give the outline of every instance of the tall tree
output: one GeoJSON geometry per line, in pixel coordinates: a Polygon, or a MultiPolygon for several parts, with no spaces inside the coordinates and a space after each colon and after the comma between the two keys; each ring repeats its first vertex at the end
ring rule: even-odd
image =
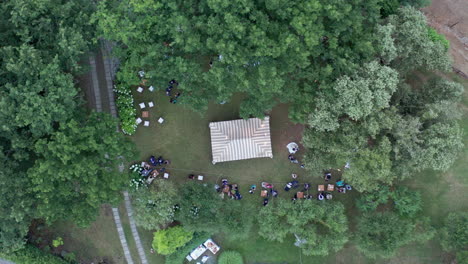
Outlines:
{"type": "Polygon", "coordinates": [[[441,228],[440,232],[441,244],[444,250],[449,251],[468,251],[468,229],[466,228],[468,225],[468,212],[453,212],[448,215],[445,220],[443,228],[441,228]]]}
{"type": "Polygon", "coordinates": [[[71,75],[64,74],[60,68],[58,58],[56,57],[48,61],[41,57],[40,51],[30,46],[23,45],[18,48],[7,47],[1,50],[1,65],[2,77],[0,80],[0,120],[4,123],[8,123],[8,126],[3,126],[2,129],[6,134],[23,134],[16,131],[22,131],[27,141],[38,138],[53,132],[58,123],[63,122],[71,118],[76,108],[77,103],[76,101],[78,92],[73,83],[71,75]]]}
{"type": "Polygon", "coordinates": [[[210,233],[224,232],[227,235],[239,238],[245,237],[251,230],[253,219],[251,216],[254,212],[250,206],[241,203],[241,201],[228,199],[229,200],[222,200],[215,191],[212,186],[205,186],[192,182],[183,185],[179,200],[180,210],[176,211],[175,219],[181,222],[187,230],[199,232],[203,231],[210,233]]]}
{"type": "Polygon", "coordinates": [[[118,171],[118,165],[135,157],[135,152],[131,142],[115,131],[116,123],[109,115],[93,113],[88,117],[77,120],[71,120],[65,123],[61,123],[58,131],[54,133],[48,138],[38,140],[34,147],[38,156],[33,167],[28,170],[28,174],[31,181],[30,189],[34,194],[37,200],[38,216],[42,217],[49,223],[59,219],[70,219],[81,225],[86,225],[95,219],[100,205],[105,202],[114,203],[120,199],[120,190],[130,181],[127,174],[118,171]]]}
{"type": "Polygon", "coordinates": [[[315,111],[311,114],[308,123],[310,126],[320,131],[329,130],[335,130],[339,125],[338,119],[342,117],[348,118],[352,120],[360,120],[374,112],[388,107],[392,94],[396,91],[399,81],[397,72],[389,67],[380,65],[378,62],[374,61],[366,64],[352,76],[342,76],[337,81],[330,85],[330,89],[322,89],[322,92],[318,94],[318,98],[315,111]]]}
{"type": "Polygon", "coordinates": [[[388,258],[394,256],[397,250],[397,249],[414,241],[423,242],[428,240],[434,235],[434,231],[427,223],[426,219],[417,222],[407,219],[403,219],[394,213],[388,212],[383,213],[377,213],[365,214],[360,218],[357,226],[356,241],[358,249],[365,255],[370,258],[379,258],[377,257],[388,258]]]}
{"type": "Polygon", "coordinates": [[[177,190],[172,182],[159,179],[157,179],[148,188],[140,188],[132,193],[132,201],[135,214],[134,217],[137,225],[149,230],[159,229],[174,221],[174,209],[178,196],[177,190]]]}
{"type": "Polygon", "coordinates": [[[322,256],[326,255],[331,251],[337,251],[342,248],[348,240],[347,234],[348,226],[346,217],[344,213],[344,206],[340,203],[335,202],[326,204],[320,203],[314,200],[306,200],[293,202],[281,199],[275,204],[270,205],[261,209],[258,218],[260,236],[270,240],[282,242],[287,235],[296,235],[304,242],[299,245],[304,255],[317,255],[322,256]]]}
{"type": "Polygon", "coordinates": [[[78,0],[74,1],[58,0],[7,0],[2,2],[0,9],[5,19],[3,21],[2,34],[8,38],[2,38],[3,46],[19,46],[23,44],[34,46],[40,53],[42,57],[51,60],[57,57],[61,68],[67,71],[76,71],[80,68],[78,62],[88,49],[89,50],[95,39],[95,26],[91,19],[94,9],[92,1],[78,0]]]}
{"type": "Polygon", "coordinates": [[[241,92],[248,95],[242,104],[240,112],[243,118],[252,115],[260,116],[275,105],[277,100],[292,103],[291,116],[297,121],[305,120],[308,114],[305,107],[311,103],[312,96],[321,82],[332,79],[355,68],[362,62],[370,59],[373,54],[374,26],[380,15],[380,0],[354,0],[344,3],[338,0],[309,2],[305,1],[190,1],[173,1],[165,0],[140,2],[126,0],[122,1],[100,1],[98,15],[99,27],[106,38],[121,42],[125,48],[120,54],[124,55],[125,65],[123,75],[129,76],[144,68],[150,82],[156,87],[167,85],[168,78],[175,78],[186,96],[181,97],[181,102],[199,110],[205,110],[209,99],[218,102],[229,100],[234,93],[241,92]]]}
{"type": "Polygon", "coordinates": [[[401,7],[396,14],[389,17],[388,23],[393,26],[386,29],[392,30],[391,34],[394,40],[393,42],[382,42],[382,45],[385,45],[384,49],[396,49],[397,57],[389,64],[393,67],[404,74],[422,67],[429,70],[435,70],[450,71],[451,61],[447,55],[447,50],[442,42],[432,40],[429,33],[426,18],[422,12],[412,7],[401,7]]]}

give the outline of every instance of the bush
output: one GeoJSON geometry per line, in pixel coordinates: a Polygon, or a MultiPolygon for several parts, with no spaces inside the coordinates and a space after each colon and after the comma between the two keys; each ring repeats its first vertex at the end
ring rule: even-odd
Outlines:
{"type": "Polygon", "coordinates": [[[405,187],[398,187],[391,195],[392,199],[393,199],[396,212],[401,216],[410,217],[414,217],[422,209],[422,205],[421,196],[419,192],[411,190],[405,187]]]}
{"type": "Polygon", "coordinates": [[[187,231],[181,226],[176,226],[168,229],[160,230],[154,233],[154,239],[152,245],[157,252],[162,255],[168,255],[174,253],[179,247],[183,246],[193,238],[193,232],[187,231]]]}
{"type": "Polygon", "coordinates": [[[185,245],[181,247],[175,252],[170,255],[166,256],[165,260],[165,264],[177,264],[184,263],[184,260],[187,255],[194,249],[198,246],[206,241],[211,235],[208,233],[202,232],[200,233],[194,233],[192,240],[185,245]]]}
{"type": "Polygon", "coordinates": [[[244,263],[242,257],[242,256],[239,252],[233,251],[224,251],[220,256],[218,263],[221,264],[242,264],[244,263]]]}
{"type": "Polygon", "coordinates": [[[446,50],[448,50],[450,46],[450,42],[441,34],[438,34],[436,30],[431,27],[427,26],[428,31],[428,35],[430,39],[434,42],[439,42],[443,45],[446,50]]]}
{"type": "Polygon", "coordinates": [[[67,264],[70,263],[60,258],[53,255],[47,253],[31,245],[26,245],[25,248],[8,254],[0,253],[0,258],[2,258],[13,262],[17,264],[67,264]]]}
{"type": "Polygon", "coordinates": [[[116,94],[116,105],[118,109],[122,132],[126,134],[131,135],[135,133],[137,125],[136,124],[136,110],[134,107],[134,100],[129,87],[127,86],[115,86],[114,91],[116,94]]]}
{"type": "Polygon", "coordinates": [[[466,245],[468,245],[468,212],[459,212],[455,213],[450,213],[446,219],[445,218],[444,227],[440,231],[440,239],[442,247],[445,251],[457,251],[466,250],[466,245]]]}
{"type": "Polygon", "coordinates": [[[356,202],[356,205],[358,209],[364,212],[368,212],[373,211],[381,204],[383,204],[387,203],[389,198],[391,195],[390,190],[388,186],[382,186],[378,191],[366,193],[361,196],[356,202]]]}

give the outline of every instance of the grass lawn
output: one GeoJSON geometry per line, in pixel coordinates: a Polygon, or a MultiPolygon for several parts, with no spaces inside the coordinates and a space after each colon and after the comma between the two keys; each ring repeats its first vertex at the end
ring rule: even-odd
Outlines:
{"type": "MultiPolygon", "coordinates": [[[[306,171],[291,163],[287,159],[288,152],[285,146],[290,141],[300,142],[302,127],[289,122],[287,115],[287,105],[282,104],[274,108],[270,114],[274,159],[256,159],[212,164],[209,127],[209,122],[238,119],[238,109],[242,96],[236,95],[230,103],[224,105],[210,104],[207,112],[202,115],[194,112],[178,104],[174,105],[169,103],[169,98],[161,92],[150,93],[146,91],[142,94],[135,94],[135,103],[154,101],[156,106],[150,109],[150,127],[139,127],[132,138],[140,151],[140,160],[146,160],[152,155],[161,156],[172,161],[167,169],[171,174],[171,180],[180,183],[185,182],[188,174],[204,174],[207,182],[218,182],[222,178],[227,178],[232,182],[239,183],[244,198],[240,203],[254,203],[261,207],[261,199],[258,194],[249,195],[247,191],[251,184],[259,185],[261,181],[272,182],[280,191],[280,196],[290,198],[294,193],[281,191],[285,183],[291,179],[291,173],[298,173],[300,183],[307,182],[311,183],[314,191],[317,184],[324,184],[319,175],[308,175],[306,171]],[[161,115],[166,121],[162,125],[155,122],[161,115]]],[[[401,184],[409,186],[422,192],[424,200],[424,212],[432,218],[435,225],[439,225],[447,212],[468,208],[465,202],[467,187],[466,171],[468,171],[467,154],[466,152],[449,172],[443,173],[428,171],[401,184]]],[[[300,250],[292,245],[294,238],[284,243],[269,242],[261,238],[253,231],[251,237],[245,241],[234,241],[220,234],[214,237],[224,249],[234,249],[242,253],[248,263],[375,263],[375,260],[370,260],[361,255],[350,242],[343,250],[325,257],[308,257],[301,255],[300,250]]],[[[379,263],[443,263],[447,258],[436,240],[423,245],[411,245],[401,250],[398,256],[389,260],[378,260],[379,263]]],[[[353,203],[358,193],[353,192],[344,194],[335,193],[334,199],[344,203],[351,223],[355,222],[353,218],[358,213],[353,203]]],[[[467,118],[465,118],[463,124],[465,131],[468,129],[467,118]]],[[[468,145],[467,138],[465,132],[465,141],[468,145]]],[[[466,109],[466,95],[464,105],[466,109]]]]}
{"type": "MultiPolygon", "coordinates": [[[[147,160],[150,155],[161,155],[172,162],[168,170],[171,174],[170,180],[179,183],[185,182],[189,173],[197,173],[205,175],[206,182],[215,182],[223,178],[240,184],[240,190],[244,198],[240,203],[253,203],[261,208],[261,200],[258,192],[252,196],[247,191],[251,184],[259,185],[262,180],[275,184],[280,191],[280,197],[290,198],[294,193],[281,191],[284,183],[290,180],[291,173],[298,173],[300,182],[311,182],[314,191],[317,184],[324,182],[318,175],[309,175],[297,166],[288,162],[286,144],[292,140],[299,143],[302,127],[289,122],[287,116],[287,105],[282,104],[274,108],[270,115],[274,159],[267,158],[211,164],[210,135],[208,125],[211,121],[238,119],[238,107],[242,96],[235,96],[230,103],[223,105],[211,104],[204,116],[178,105],[169,104],[169,98],[161,92],[150,93],[146,91],[142,94],[135,94],[135,103],[154,101],[156,106],[150,109],[150,127],[140,126],[132,138],[140,151],[140,160],[147,160]],[[161,116],[167,120],[161,125],[155,121],[161,116]]],[[[231,249],[239,251],[249,263],[331,263],[365,264],[375,263],[400,264],[433,263],[450,263],[454,256],[443,253],[436,238],[425,244],[415,244],[402,248],[397,257],[387,260],[370,260],[361,255],[350,241],[342,250],[325,257],[308,257],[301,255],[300,250],[292,245],[294,239],[281,243],[269,242],[259,237],[254,229],[251,236],[244,241],[234,240],[220,234],[213,237],[223,249],[231,249]]],[[[467,198],[468,184],[468,148],[451,169],[444,173],[426,171],[400,184],[416,189],[422,193],[424,204],[424,214],[430,216],[434,225],[438,227],[448,212],[459,210],[468,210],[467,198]]],[[[97,221],[86,229],[79,229],[68,223],[57,223],[53,228],[56,234],[63,237],[65,242],[65,249],[76,253],[82,263],[96,262],[101,259],[108,259],[110,263],[120,264],[125,262],[111,213],[109,208],[103,207],[97,221]]],[[[151,231],[138,229],[149,263],[164,264],[164,257],[149,253],[153,235],[151,231]]],[[[357,192],[343,194],[335,193],[334,199],[344,203],[351,223],[355,221],[354,216],[358,214],[354,204],[357,192]]],[[[128,223],[125,208],[120,206],[121,216],[127,238],[135,263],[140,263],[128,223]]],[[[463,100],[464,118],[462,123],[465,133],[464,137],[465,145],[468,146],[468,97],[466,93],[463,100]]],[[[415,82],[419,82],[423,75],[414,77],[415,82]]],[[[468,81],[458,80],[467,87],[468,81]]],[[[449,78],[457,78],[450,74],[449,78]]]]}
{"type": "Polygon", "coordinates": [[[126,263],[122,248],[115,225],[111,207],[110,205],[103,205],[97,218],[88,228],[79,228],[68,222],[58,222],[51,226],[51,231],[53,231],[55,237],[59,236],[63,238],[64,244],[64,250],[75,253],[78,261],[81,263],[98,263],[102,261],[108,261],[105,263],[122,264],[126,263]]]}

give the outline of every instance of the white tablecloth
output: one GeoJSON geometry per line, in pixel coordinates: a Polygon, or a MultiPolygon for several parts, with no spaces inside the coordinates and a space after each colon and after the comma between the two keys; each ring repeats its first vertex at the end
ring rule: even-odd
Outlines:
{"type": "Polygon", "coordinates": [[[190,255],[194,260],[198,258],[205,252],[206,252],[207,248],[202,245],[199,246],[194,250],[190,253],[190,255]]]}

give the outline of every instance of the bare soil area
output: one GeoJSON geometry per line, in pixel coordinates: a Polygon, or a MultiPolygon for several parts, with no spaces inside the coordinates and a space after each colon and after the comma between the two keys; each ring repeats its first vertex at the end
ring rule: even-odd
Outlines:
{"type": "Polygon", "coordinates": [[[421,9],[426,14],[429,24],[436,29],[439,33],[444,35],[450,42],[450,52],[454,61],[453,66],[454,70],[465,78],[468,78],[468,0],[432,0],[432,4],[428,7],[421,9]]]}

